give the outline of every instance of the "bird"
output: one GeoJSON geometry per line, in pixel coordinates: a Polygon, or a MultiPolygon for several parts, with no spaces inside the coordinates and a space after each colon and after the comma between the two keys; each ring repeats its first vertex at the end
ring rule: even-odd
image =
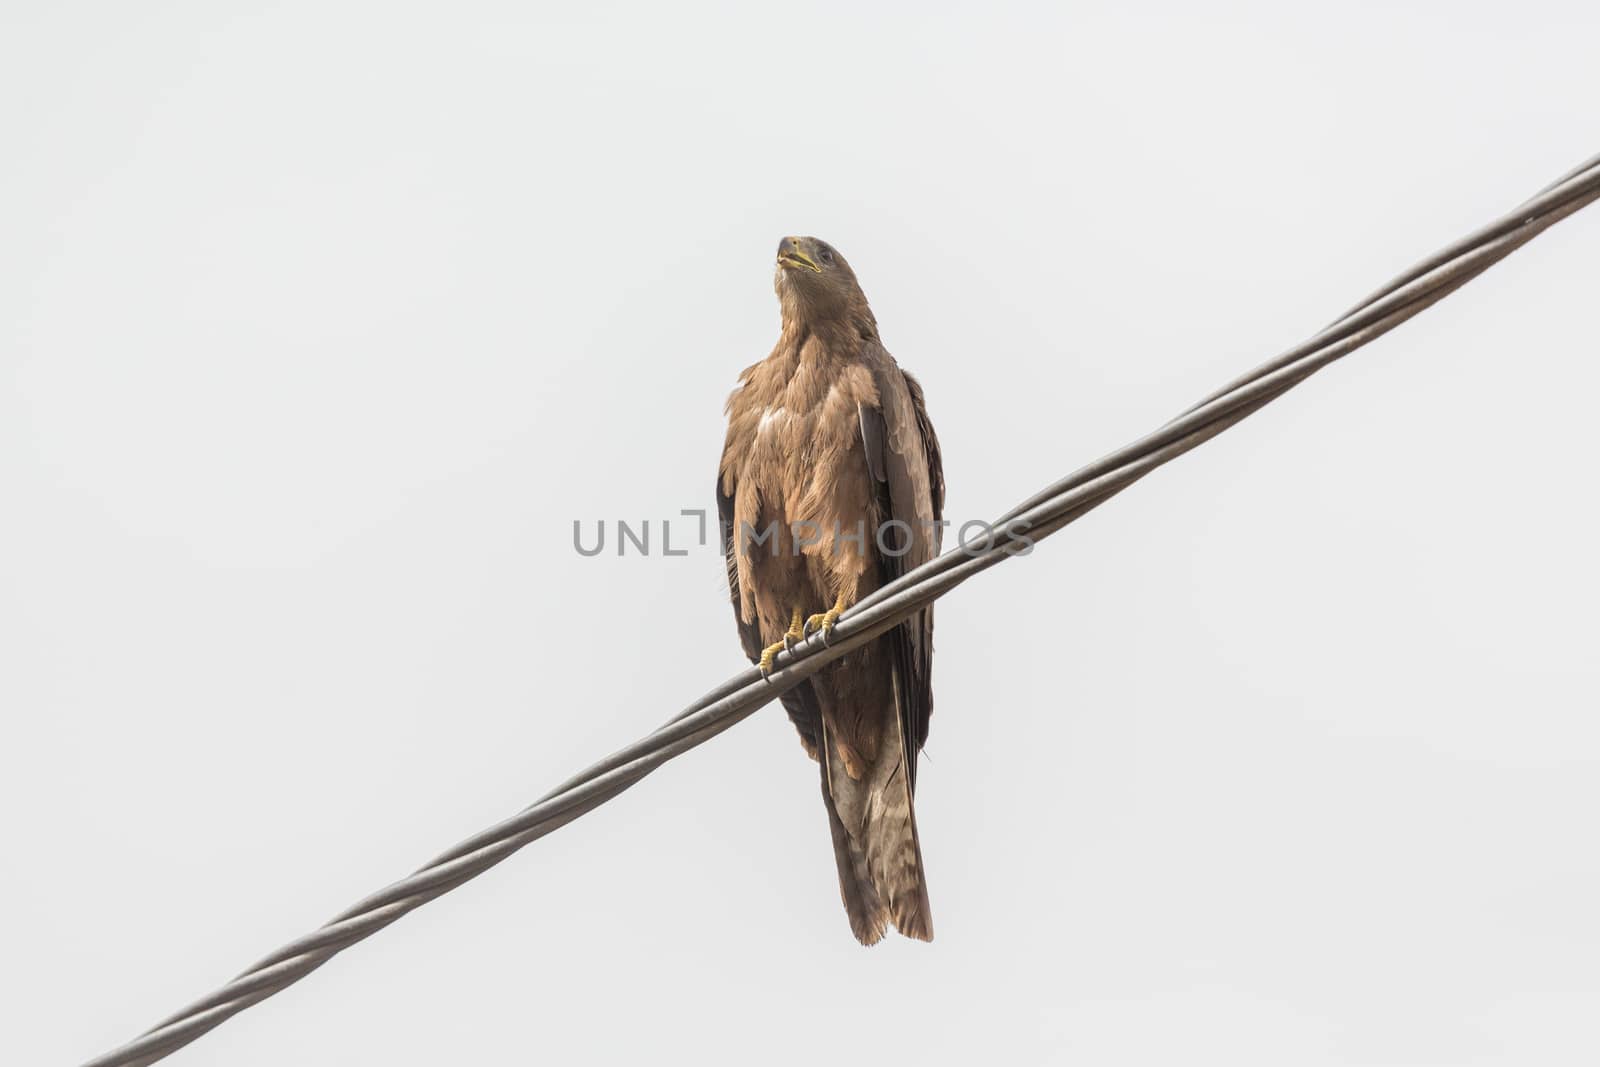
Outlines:
{"type": "MultiPolygon", "coordinates": [[[[825,643],[841,615],[865,596],[939,553],[943,533],[944,482],[940,449],[918,381],[899,367],[882,342],[874,315],[851,266],[833,246],[815,237],[785,236],[779,244],[773,278],[782,320],[778,342],[766,358],[744,369],[726,405],[728,425],[717,478],[718,512],[731,599],[744,653],[767,675],[778,652],[815,635],[825,643]]],[[[919,754],[927,739],[932,706],[931,677],[933,610],[931,603],[901,624],[846,654],[780,695],[806,754],[818,763],[844,905],[853,935],[865,946],[882,940],[890,923],[907,938],[931,942],[933,928],[913,804],[919,754]]]]}

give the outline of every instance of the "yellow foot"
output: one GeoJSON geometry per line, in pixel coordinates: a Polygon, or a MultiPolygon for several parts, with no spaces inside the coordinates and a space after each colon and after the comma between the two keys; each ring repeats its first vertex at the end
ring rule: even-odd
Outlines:
{"type": "Polygon", "coordinates": [[[808,635],[814,630],[821,635],[825,643],[838,618],[843,614],[846,607],[843,595],[836,600],[832,608],[823,613],[813,615],[807,618],[802,629],[802,635],[808,635]]]}
{"type": "Polygon", "coordinates": [[[793,647],[797,643],[805,638],[806,634],[802,624],[802,614],[799,608],[795,608],[792,613],[790,626],[781,639],[763,649],[758,665],[761,672],[765,675],[771,672],[775,656],[780,652],[793,647]]]}

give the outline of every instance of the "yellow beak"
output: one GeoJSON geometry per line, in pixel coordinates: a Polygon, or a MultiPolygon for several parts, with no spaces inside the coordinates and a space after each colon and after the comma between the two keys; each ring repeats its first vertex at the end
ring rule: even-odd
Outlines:
{"type": "Polygon", "coordinates": [[[778,262],[781,266],[791,269],[806,269],[818,273],[822,273],[822,267],[803,252],[796,248],[789,248],[780,252],[778,256],[778,262]]]}

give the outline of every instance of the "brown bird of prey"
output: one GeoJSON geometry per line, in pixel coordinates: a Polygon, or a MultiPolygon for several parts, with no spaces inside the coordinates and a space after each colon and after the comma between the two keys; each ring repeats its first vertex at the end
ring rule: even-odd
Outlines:
{"type": "MultiPolygon", "coordinates": [[[[718,504],[733,605],[745,653],[768,672],[777,652],[817,631],[824,642],[839,616],[860,598],[939,553],[944,489],[938,442],[925,411],[922,389],[884,349],[872,311],[849,264],[831,245],[812,237],[785,237],[778,248],[775,285],[781,309],[781,334],[770,356],[744,370],[727,406],[729,425],[718,476],[718,504]]],[[[781,699],[808,755],[818,760],[845,908],[855,937],[867,946],[881,939],[889,922],[909,938],[932,940],[931,916],[912,804],[918,757],[930,727],[933,612],[931,606],[785,692],[781,699]]]]}

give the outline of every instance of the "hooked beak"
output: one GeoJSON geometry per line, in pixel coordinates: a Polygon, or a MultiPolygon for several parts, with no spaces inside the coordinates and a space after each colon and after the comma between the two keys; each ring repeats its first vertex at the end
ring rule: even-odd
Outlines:
{"type": "Polygon", "coordinates": [[[822,267],[800,249],[799,242],[791,238],[786,240],[780,247],[777,259],[779,265],[788,269],[803,269],[818,273],[822,273],[822,267]]]}

